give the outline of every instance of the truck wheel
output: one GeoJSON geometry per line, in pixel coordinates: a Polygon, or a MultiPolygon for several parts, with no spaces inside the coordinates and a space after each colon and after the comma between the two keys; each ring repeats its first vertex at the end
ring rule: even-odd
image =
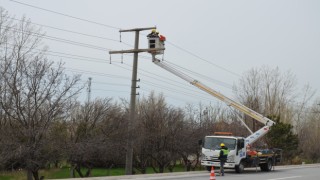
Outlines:
{"type": "Polygon", "coordinates": [[[272,161],[273,160],[269,159],[267,165],[267,171],[271,171],[273,166],[272,161]]]}
{"type": "Polygon", "coordinates": [[[267,163],[263,164],[260,165],[261,172],[262,171],[266,171],[267,172],[272,170],[272,165],[273,167],[272,162],[272,161],[270,158],[267,163]]]}
{"type": "Polygon", "coordinates": [[[235,171],[238,173],[242,173],[244,170],[244,165],[242,161],[239,163],[240,164],[235,166],[235,171]]]}

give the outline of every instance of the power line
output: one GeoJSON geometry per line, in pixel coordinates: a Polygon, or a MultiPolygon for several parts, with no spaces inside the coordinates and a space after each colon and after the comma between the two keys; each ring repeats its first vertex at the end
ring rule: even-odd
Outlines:
{"type": "Polygon", "coordinates": [[[109,74],[103,73],[95,72],[84,70],[77,69],[73,68],[65,68],[72,72],[78,72],[92,75],[96,75],[101,76],[113,78],[126,79],[128,79],[128,77],[116,75],[109,74]]]}
{"type": "MultiPolygon", "coordinates": [[[[156,80],[164,82],[164,83],[179,87],[183,88],[184,90],[187,87],[191,87],[185,84],[187,83],[182,83],[178,81],[176,81],[172,79],[156,74],[150,72],[139,68],[139,71],[146,72],[144,73],[150,74],[155,76],[156,77],[152,77],[143,73],[140,72],[139,74],[140,74],[153,79],[154,80],[156,80]],[[176,85],[178,84],[183,85],[181,86],[180,86],[176,85]],[[157,78],[157,77],[161,77],[162,79],[157,78]],[[165,79],[169,81],[162,80],[165,79]],[[174,83],[167,82],[170,81],[174,83]],[[185,87],[181,87],[183,86],[184,86],[185,87]]],[[[125,65],[131,67],[131,66],[125,63],[122,63],[125,65]]],[[[128,70],[130,70],[123,67],[120,67],[124,69],[128,70]]]]}
{"type": "MultiPolygon", "coordinates": [[[[141,74],[145,76],[154,79],[152,80],[157,80],[165,83],[170,85],[180,87],[175,84],[178,83],[184,85],[186,84],[183,84],[177,81],[172,80],[168,78],[164,77],[164,79],[166,79],[170,81],[175,82],[173,83],[169,82],[162,79],[159,79],[155,77],[152,77],[143,73],[140,72],[139,74],[141,74]]],[[[125,68],[118,65],[114,65],[126,70],[131,71],[130,69],[125,68]]],[[[146,73],[148,73],[155,76],[159,77],[159,75],[156,75],[152,73],[148,72],[146,73]]],[[[131,66],[124,63],[123,64],[131,67],[131,66]]],[[[181,87],[180,85],[181,88],[185,89],[185,87],[181,87]]],[[[138,70],[145,71],[141,69],[140,69],[138,70]]]]}
{"type": "Polygon", "coordinates": [[[159,87],[163,89],[167,90],[171,92],[175,92],[179,94],[183,94],[189,96],[189,97],[191,96],[204,99],[207,99],[207,97],[203,97],[198,95],[195,95],[195,94],[184,91],[182,91],[172,88],[167,88],[152,82],[144,80],[144,83],[148,84],[154,87],[159,87]]]}
{"type": "MultiPolygon", "coordinates": [[[[62,13],[55,11],[39,7],[29,4],[20,2],[15,0],[9,0],[9,1],[34,8],[49,12],[67,17],[79,20],[90,23],[103,26],[106,27],[115,29],[119,30],[122,28],[115,27],[110,25],[104,24],[89,20],[81,18],[80,18],[62,13]]],[[[183,48],[169,41],[165,41],[169,44],[193,56],[216,67],[217,67],[238,77],[240,77],[242,76],[238,74],[227,69],[223,67],[213,63],[199,56],[194,53],[183,48]]]]}
{"type": "MultiPolygon", "coordinates": [[[[123,86],[130,87],[130,85],[128,84],[112,83],[108,83],[99,81],[92,81],[92,84],[100,84],[114,86],[123,86]]],[[[86,83],[87,83],[87,81],[81,80],[80,79],[81,82],[86,83]]]]}
{"type": "Polygon", "coordinates": [[[232,89],[232,85],[229,84],[215,79],[209,77],[193,71],[189,70],[185,68],[183,68],[183,67],[168,61],[166,61],[167,63],[179,68],[189,72],[196,75],[200,77],[202,77],[211,81],[225,87],[229,89],[232,89]]]}
{"type": "MultiPolygon", "coordinates": [[[[161,81],[165,83],[173,86],[178,87],[185,90],[187,88],[184,88],[187,87],[190,88],[186,84],[175,81],[166,77],[163,77],[162,75],[162,79],[159,79],[154,77],[149,76],[143,73],[139,73],[147,77],[149,77],[153,79],[158,79],[156,80],[161,81]],[[162,80],[165,79],[166,79],[173,82],[175,83],[171,83],[167,81],[162,80]],[[186,87],[179,86],[176,84],[181,84],[186,87]]],[[[70,67],[71,71],[79,72],[92,75],[94,74],[98,74],[95,72],[87,71],[76,69],[71,69],[70,67]]],[[[158,77],[160,76],[153,73],[144,70],[140,70],[152,75],[158,77]]],[[[177,92],[182,93],[183,91],[172,88],[171,89],[169,88],[172,92],[173,91],[177,92]]],[[[117,66],[121,68],[126,70],[130,71],[132,70],[116,65],[117,66]]],[[[100,59],[104,61],[97,61],[101,63],[105,63],[107,62],[103,59],[100,59]]],[[[185,92],[182,94],[185,94],[189,96],[192,94],[190,93],[185,92]]],[[[159,85],[154,85],[160,87],[162,87],[163,89],[167,89],[159,85]]],[[[204,95],[208,95],[202,92],[198,92],[204,95]]],[[[195,90],[188,89],[191,90],[189,91],[195,92],[195,90]]],[[[104,76],[104,74],[100,74],[98,75],[104,76]]],[[[85,61],[89,61],[90,60],[84,59],[85,61]]],[[[67,58],[72,58],[74,57],[66,57],[67,58]]],[[[131,66],[129,65],[128,65],[124,63],[124,65],[131,66]]],[[[64,57],[59,55],[58,57],[64,57]]],[[[59,53],[60,52],[53,52],[55,53],[59,53]]],[[[84,57],[87,58],[92,58],[90,57],[84,57]]],[[[79,59],[80,58],[73,58],[75,59],[79,59]]],[[[60,53],[62,54],[67,54],[65,53],[60,53]]],[[[149,82],[145,80],[143,80],[146,82],[149,82]]],[[[39,51],[42,51],[40,50],[36,49],[39,51]]],[[[66,55],[70,55],[72,54],[68,54],[66,55]]],[[[57,55],[53,55],[51,56],[55,56],[57,55]]],[[[149,83],[151,83],[150,80],[149,83]]],[[[47,52],[46,54],[48,54],[47,52]]],[[[50,53],[49,55],[51,55],[50,53]]],[[[76,54],[75,56],[77,56],[76,54]]],[[[198,97],[200,97],[199,95],[198,97]]]]}
{"type": "MultiPolygon", "coordinates": [[[[173,96],[166,94],[168,93],[162,95],[164,96],[164,97],[180,101],[186,103],[188,102],[186,102],[187,100],[185,99],[176,98],[178,97],[175,95],[171,95],[173,96]]],[[[149,92],[153,91],[157,92],[155,90],[143,87],[144,88],[140,88],[142,91],[149,92]]],[[[203,99],[201,98],[202,100],[211,102],[211,100],[208,100],[211,98],[203,99]]],[[[199,100],[199,98],[196,99],[199,100]]],[[[188,97],[190,97],[189,95],[188,97]]]]}
{"type": "MultiPolygon", "coordinates": [[[[209,77],[207,76],[201,75],[201,74],[187,69],[182,67],[182,66],[177,65],[166,60],[166,62],[167,62],[177,67],[193,74],[195,74],[200,77],[202,77],[209,80],[214,83],[229,89],[232,90],[232,85],[229,84],[222,81],[217,80],[209,77]]],[[[175,81],[166,77],[160,76],[161,77],[173,82],[178,83],[184,85],[186,85],[177,81],[175,81]]],[[[143,58],[146,59],[151,59],[150,57],[144,56],[138,56],[143,58]]],[[[152,73],[151,73],[145,70],[139,69],[141,71],[146,72],[150,74],[154,74],[152,73]]],[[[130,66],[125,63],[122,63],[128,66],[130,66]]],[[[159,75],[155,75],[158,77],[159,77],[159,75]]],[[[139,73],[142,74],[144,73],[139,73]]]]}
{"type": "Polygon", "coordinates": [[[41,10],[49,12],[63,16],[70,18],[75,19],[86,22],[93,24],[94,24],[102,26],[109,28],[120,30],[120,28],[105,24],[89,20],[77,17],[70,15],[69,15],[55,11],[43,8],[29,4],[20,2],[18,1],[13,0],[9,0],[9,1],[20,4],[26,6],[41,10]]]}
{"type": "MultiPolygon", "coordinates": [[[[55,51],[47,50],[44,51],[43,49],[33,48],[32,49],[32,51],[37,51],[45,54],[49,56],[65,58],[75,59],[78,60],[91,62],[102,63],[106,64],[107,62],[109,65],[109,60],[107,59],[92,57],[86,56],[82,56],[68,53],[55,51]]],[[[13,46],[11,47],[7,46],[6,48],[12,49],[13,50],[15,46],[13,44],[9,43],[6,44],[13,46]]],[[[124,60],[117,60],[113,59],[112,62],[115,63],[121,63],[119,62],[124,60]]],[[[23,46],[26,48],[31,48],[31,47],[23,46]]],[[[125,54],[125,56],[131,56],[126,54],[125,54]]]]}
{"type": "MultiPolygon", "coordinates": [[[[79,32],[75,31],[68,30],[64,29],[51,26],[41,24],[37,23],[30,22],[30,23],[41,27],[45,27],[57,30],[66,32],[76,34],[85,36],[90,37],[106,40],[112,41],[124,44],[130,47],[131,47],[133,46],[129,44],[122,41],[120,42],[119,40],[105,37],[93,35],[79,32]]],[[[10,19],[18,21],[22,21],[22,20],[14,18],[10,18],[10,19]]]]}
{"type": "Polygon", "coordinates": [[[242,76],[238,74],[227,69],[223,67],[213,63],[193,53],[177,45],[176,45],[169,41],[165,41],[169,44],[177,48],[177,49],[181,49],[180,50],[185,52],[190,55],[199,59],[212,65],[221,69],[234,75],[238,77],[240,77],[242,76]]]}
{"type": "MultiPolygon", "coordinates": [[[[187,95],[189,97],[195,97],[199,99],[199,98],[205,100],[211,99],[209,98],[204,97],[196,95],[195,95],[191,93],[186,92],[177,90],[172,88],[165,88],[162,86],[155,83],[153,83],[149,81],[145,81],[147,85],[148,84],[149,84],[154,87],[161,87],[161,88],[170,92],[178,92],[176,93],[187,95]]],[[[129,85],[127,84],[111,83],[99,82],[93,81],[92,83],[102,84],[118,86],[125,86],[129,87],[129,85]]],[[[94,90],[107,91],[111,91],[118,92],[118,91],[102,89],[92,89],[94,90]]],[[[129,92],[127,91],[121,91],[124,92],[129,92]]],[[[84,82],[88,82],[86,81],[81,81],[84,82]]],[[[180,99],[180,101],[184,101],[182,100],[180,99]]],[[[171,96],[170,98],[172,98],[171,96]]]]}
{"type": "MultiPolygon", "coordinates": [[[[97,49],[100,50],[104,50],[103,47],[100,47],[88,44],[78,42],[65,39],[63,39],[51,36],[46,36],[45,35],[46,39],[53,40],[61,42],[68,43],[74,45],[83,46],[89,48],[97,49]],[[102,49],[99,49],[100,48],[102,49]]],[[[91,22],[92,24],[92,21],[87,20],[64,14],[50,10],[42,8],[37,7],[29,4],[18,2],[19,1],[9,0],[13,2],[14,2],[28,6],[51,12],[61,15],[62,15],[73,18],[86,21],[87,22],[91,22]]],[[[198,56],[193,53],[175,45],[174,44],[169,42],[171,44],[177,48],[178,48],[187,52],[192,55],[209,63],[212,64],[212,63],[198,56]]],[[[214,64],[212,65],[214,65],[225,70],[227,70],[223,68],[214,64]]],[[[54,29],[58,29],[60,28],[56,28],[54,29]]],[[[121,28],[116,28],[119,29],[121,28]]],[[[94,23],[96,23],[95,21],[94,23]]],[[[99,24],[101,24],[100,22],[99,24]]],[[[71,32],[70,30],[69,32],[71,32]]],[[[110,50],[109,48],[108,50],[110,50]]]]}
{"type": "Polygon", "coordinates": [[[79,42],[66,39],[56,37],[42,34],[34,32],[22,32],[18,29],[12,27],[8,27],[14,30],[11,31],[13,31],[24,34],[28,34],[28,35],[40,37],[51,40],[65,43],[78,46],[89,48],[97,50],[106,51],[110,51],[111,49],[106,48],[89,44],[79,42]]]}
{"type": "MultiPolygon", "coordinates": [[[[139,73],[147,77],[149,77],[154,80],[163,81],[167,86],[168,84],[173,86],[178,87],[184,90],[188,90],[191,91],[190,93],[182,91],[177,89],[171,88],[166,88],[161,85],[145,80],[141,80],[140,82],[148,82],[145,84],[154,84],[154,86],[157,86],[163,89],[165,89],[185,94],[189,96],[191,95],[196,97],[196,95],[192,94],[197,91],[195,90],[197,89],[192,89],[188,88],[191,86],[187,86],[187,85],[171,79],[164,77],[161,79],[155,78],[158,77],[160,76],[146,71],[148,73],[157,77],[152,77],[142,73],[139,73]],[[166,79],[173,82],[175,83],[171,83],[167,81],[166,81],[162,79],[166,79]],[[183,84],[182,85],[186,87],[179,86],[176,84],[183,84]]],[[[115,65],[126,70],[130,71],[130,69],[125,68],[118,65],[115,65]]],[[[201,92],[196,92],[198,93],[203,95],[207,95],[207,94],[200,91],[201,92]]],[[[202,96],[197,96],[199,97],[201,97],[202,96]]],[[[143,71],[145,70],[140,70],[143,71]]]]}
{"type": "MultiPolygon", "coordinates": [[[[161,76],[159,77],[163,77],[162,78],[161,80],[159,79],[157,80],[164,81],[162,82],[169,83],[167,82],[162,80],[163,79],[166,79],[175,83],[175,84],[170,84],[173,85],[179,87],[179,86],[177,86],[176,83],[180,84],[184,86],[186,86],[184,87],[183,87],[180,86],[180,88],[186,89],[185,88],[185,87],[189,87],[184,83],[180,83],[182,82],[175,81],[166,77],[161,76]]],[[[231,89],[231,85],[228,84],[221,81],[215,80],[213,79],[213,81],[227,88],[231,89]]],[[[212,79],[206,76],[204,76],[198,73],[194,72],[182,67],[177,65],[173,63],[170,63],[181,68],[187,71],[191,72],[200,76],[202,76],[211,80],[212,80],[212,79]]],[[[158,75],[157,75],[148,71],[141,69],[139,69],[139,70],[153,75],[158,77],[160,76],[158,75]]],[[[106,59],[98,59],[102,61],[94,61],[94,62],[103,63],[107,63],[106,59]]],[[[93,61],[91,60],[75,58],[66,56],[66,58],[71,58],[76,59],[93,62],[93,61]]],[[[154,77],[151,77],[143,73],[139,73],[143,75],[151,78],[154,79],[154,77]]],[[[127,69],[123,67],[119,66],[117,67],[119,67],[126,70],[131,71],[130,69],[127,69]]],[[[91,57],[78,56],[81,57],[88,58],[90,59],[94,59],[91,57]]],[[[125,63],[121,63],[127,66],[131,67],[131,66],[125,63]]],[[[75,55],[68,54],[66,55],[76,56],[78,55],[75,55]]],[[[57,56],[60,57],[65,57],[63,56],[57,56]]],[[[65,53],[60,53],[63,54],[67,54],[65,53]]],[[[59,53],[57,52],[56,52],[54,53],[59,53]]],[[[54,55],[53,55],[51,56],[56,56],[54,55]]]]}
{"type": "MultiPolygon", "coordinates": [[[[143,82],[150,85],[150,84],[155,87],[159,87],[163,89],[165,89],[171,92],[176,92],[180,94],[184,94],[188,96],[198,97],[198,98],[200,97],[204,99],[206,97],[202,97],[197,95],[192,94],[196,91],[194,90],[192,90],[188,89],[192,92],[187,92],[172,88],[166,88],[161,85],[145,80],[144,80],[140,82],[143,82]]],[[[180,87],[174,84],[172,84],[166,81],[160,80],[161,81],[167,84],[170,84],[174,86],[178,87],[180,87]]],[[[131,71],[131,70],[117,65],[116,66],[126,70],[131,71]]],[[[181,88],[185,90],[187,88],[179,86],[181,87],[179,88],[181,88]]],[[[149,77],[153,79],[154,79],[154,78],[147,75],[143,75],[149,77]]],[[[201,94],[206,95],[207,95],[207,94],[200,92],[201,94]]],[[[108,85],[111,83],[105,83],[103,84],[108,84],[108,85]]],[[[77,70],[81,72],[83,71],[81,70],[77,70]]],[[[122,85],[125,86],[130,86],[128,85],[122,85]]],[[[155,75],[155,74],[150,73],[150,74],[155,75]]],[[[94,81],[93,83],[95,83],[94,81]]]]}
{"type": "Polygon", "coordinates": [[[124,93],[131,93],[129,91],[125,91],[113,90],[101,89],[97,89],[93,88],[95,89],[91,89],[95,91],[100,91],[111,92],[124,93]]]}

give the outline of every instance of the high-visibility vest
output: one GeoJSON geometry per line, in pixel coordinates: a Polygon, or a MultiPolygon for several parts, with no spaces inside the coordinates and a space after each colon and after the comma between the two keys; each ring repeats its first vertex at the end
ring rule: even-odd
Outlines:
{"type": "Polygon", "coordinates": [[[229,151],[230,150],[224,149],[220,149],[223,151],[223,155],[226,156],[228,155],[229,151]]]}

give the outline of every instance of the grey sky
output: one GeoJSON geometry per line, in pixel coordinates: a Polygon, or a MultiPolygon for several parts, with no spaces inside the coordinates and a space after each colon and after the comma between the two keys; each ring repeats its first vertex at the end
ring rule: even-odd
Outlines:
{"type": "MultiPolygon", "coordinates": [[[[136,0],[57,0],[53,1],[45,0],[16,0],[20,2],[114,27],[110,28],[41,10],[7,0],[0,0],[0,5],[18,18],[25,14],[34,23],[77,32],[113,39],[107,40],[70,33],[46,27],[42,27],[48,36],[52,36],[115,50],[130,49],[127,45],[112,40],[119,40],[119,29],[156,26],[161,33],[167,37],[166,50],[164,58],[167,61],[216,80],[208,82],[204,79],[197,77],[200,81],[231,97],[232,91],[229,85],[236,83],[242,74],[252,68],[258,68],[264,65],[274,68],[279,67],[282,72],[290,71],[297,76],[298,83],[297,87],[299,91],[308,82],[312,88],[317,89],[317,96],[319,96],[320,83],[319,79],[320,55],[320,1],[316,0],[218,0],[164,0],[160,1],[136,0]],[[191,53],[201,57],[201,59],[191,55],[191,53]]],[[[101,97],[128,98],[130,94],[132,56],[123,56],[124,64],[121,64],[121,55],[112,55],[112,64],[109,64],[109,56],[107,51],[92,49],[49,40],[44,40],[52,51],[90,57],[90,59],[84,60],[53,56],[47,56],[51,59],[56,61],[61,60],[66,62],[67,71],[81,70],[90,72],[89,74],[83,73],[83,80],[85,81],[92,76],[92,98],[101,97]],[[92,73],[106,73],[103,77],[92,73]],[[99,58],[98,62],[93,58],[99,58]]],[[[143,58],[150,54],[140,54],[144,56],[139,60],[139,76],[140,80],[138,92],[142,95],[148,95],[151,90],[164,93],[169,103],[176,105],[183,105],[187,102],[194,103],[201,101],[205,103],[215,102],[214,98],[206,95],[180,79],[151,63],[151,59],[143,58]]],[[[122,41],[133,45],[134,33],[122,33],[122,41]]],[[[140,37],[140,48],[147,48],[145,35],[150,32],[143,32],[140,37]]],[[[82,95],[85,100],[86,94],[82,95]]]]}

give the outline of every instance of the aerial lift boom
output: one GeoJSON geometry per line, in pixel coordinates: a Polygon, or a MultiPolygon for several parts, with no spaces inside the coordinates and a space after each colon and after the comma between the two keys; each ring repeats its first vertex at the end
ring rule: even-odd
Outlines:
{"type": "Polygon", "coordinates": [[[191,84],[217,98],[227,104],[227,105],[232,107],[247,115],[264,124],[265,126],[254,133],[253,133],[248,137],[246,139],[246,144],[251,144],[266,134],[271,126],[275,124],[275,122],[268,118],[237,102],[216,91],[209,87],[201,83],[200,81],[196,80],[185,74],[172,67],[165,62],[160,60],[156,58],[154,54],[153,55],[153,62],[157,65],[183,79],[191,84]]]}
{"type": "MultiPolygon", "coordinates": [[[[216,136],[214,135],[206,136],[202,149],[202,156],[201,164],[206,166],[209,170],[211,166],[220,166],[219,157],[219,151],[216,147],[220,141],[225,143],[223,144],[229,145],[230,151],[228,155],[228,159],[225,166],[229,168],[235,168],[236,172],[241,173],[245,167],[255,166],[259,165],[262,171],[269,171],[275,163],[278,155],[275,155],[273,151],[273,153],[265,153],[252,159],[251,155],[247,153],[249,149],[247,145],[250,145],[255,142],[266,134],[275,123],[275,122],[268,118],[258,113],[242,104],[235,101],[229,98],[217,91],[203,84],[199,80],[194,79],[180,71],[172,67],[164,61],[162,61],[156,58],[156,55],[163,54],[164,50],[164,44],[165,38],[161,40],[158,36],[151,33],[148,37],[149,44],[149,48],[148,52],[152,54],[152,60],[155,64],[177,76],[188,82],[194,86],[209,94],[222,101],[228,105],[256,120],[264,124],[265,126],[255,132],[250,131],[251,133],[248,137],[228,136],[216,136]],[[255,159],[258,158],[258,163],[255,159]]],[[[268,150],[267,152],[272,152],[268,150]]]]}

